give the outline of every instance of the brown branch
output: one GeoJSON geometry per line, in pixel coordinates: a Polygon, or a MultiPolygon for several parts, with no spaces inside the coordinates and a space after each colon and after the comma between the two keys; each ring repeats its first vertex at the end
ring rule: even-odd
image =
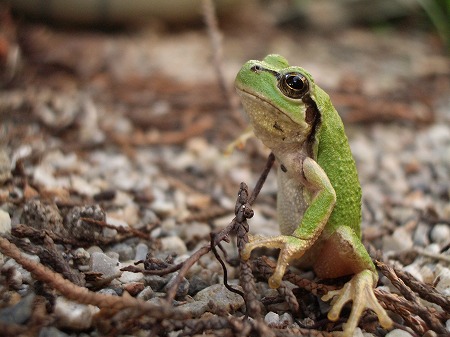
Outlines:
{"type": "Polygon", "coordinates": [[[101,308],[106,308],[112,310],[120,310],[126,308],[132,308],[142,313],[146,313],[156,319],[163,319],[167,318],[178,319],[183,319],[187,318],[187,314],[179,310],[174,309],[165,304],[158,305],[140,300],[125,294],[121,297],[95,293],[85,288],[77,286],[40,263],[31,260],[22,255],[20,250],[13,244],[3,237],[0,237],[0,251],[4,254],[12,258],[24,268],[30,272],[36,279],[45,283],[61,293],[65,297],[78,303],[95,305],[101,308]]]}
{"type": "MultiPolygon", "coordinates": [[[[168,303],[171,303],[175,296],[179,285],[190,268],[204,255],[210,252],[211,248],[211,244],[207,244],[195,252],[191,257],[184,261],[183,265],[180,269],[172,285],[169,289],[166,294],[166,299],[168,303]]],[[[252,203],[256,198],[259,193],[264,182],[272,166],[275,159],[274,155],[271,153],[268,158],[265,170],[259,179],[252,194],[249,199],[252,203]]],[[[231,231],[235,230],[236,223],[238,215],[231,222],[231,223],[219,232],[215,237],[214,241],[214,245],[216,245],[220,242],[227,239],[231,231]]],[[[235,213],[239,215],[239,210],[240,208],[236,206],[235,213]]]]}
{"type": "Polygon", "coordinates": [[[428,309],[421,305],[417,297],[413,291],[398,277],[393,269],[388,265],[380,261],[376,261],[377,266],[385,276],[389,278],[392,283],[401,293],[406,299],[411,312],[415,313],[425,321],[431,329],[438,333],[445,333],[446,331],[445,327],[439,321],[428,309]]]}

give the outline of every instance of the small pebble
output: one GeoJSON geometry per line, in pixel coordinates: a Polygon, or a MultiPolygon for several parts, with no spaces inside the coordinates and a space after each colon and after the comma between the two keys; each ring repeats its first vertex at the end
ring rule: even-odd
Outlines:
{"type": "Polygon", "coordinates": [[[413,242],[411,238],[411,233],[407,229],[403,227],[398,227],[394,232],[392,236],[383,236],[383,252],[391,251],[398,252],[412,248],[413,242]]]}
{"type": "Polygon", "coordinates": [[[178,306],[177,308],[185,312],[191,317],[195,318],[199,317],[205,313],[208,309],[209,307],[208,302],[204,301],[195,301],[190,303],[189,303],[178,306]]]}
{"type": "MultiPolygon", "coordinates": [[[[124,271],[120,277],[119,280],[121,283],[126,284],[134,282],[139,282],[144,280],[144,276],[141,272],[137,273],[132,272],[124,271]]],[[[125,267],[127,265],[121,265],[121,268],[125,267]]]]}
{"type": "Polygon", "coordinates": [[[11,219],[9,213],[1,209],[0,210],[0,234],[4,234],[12,232],[11,231],[11,219]]]}
{"type": "Polygon", "coordinates": [[[137,298],[142,300],[146,301],[153,297],[154,293],[153,289],[149,286],[146,286],[137,296],[137,298]]]}
{"type": "Polygon", "coordinates": [[[443,244],[449,243],[450,241],[450,226],[446,224],[436,224],[431,231],[430,235],[431,239],[434,243],[443,244]]]}
{"type": "Polygon", "coordinates": [[[16,304],[13,306],[4,308],[0,310],[0,322],[8,324],[24,324],[30,317],[32,312],[35,295],[33,294],[29,294],[23,298],[16,304]]]}
{"type": "MultiPolygon", "coordinates": [[[[13,268],[20,273],[20,278],[19,275],[17,280],[18,283],[21,278],[21,283],[33,284],[34,280],[30,272],[25,269],[13,259],[10,259],[6,262],[5,262],[1,268],[1,270],[5,270],[9,268],[13,268]]],[[[29,259],[36,262],[40,262],[40,258],[38,256],[34,255],[29,255],[25,253],[21,254],[28,259],[29,259]]]]}
{"type": "Polygon", "coordinates": [[[103,253],[95,252],[91,254],[90,265],[90,270],[93,272],[97,272],[102,274],[104,278],[109,278],[114,276],[118,274],[119,270],[118,266],[119,264],[117,259],[113,259],[109,257],[103,253]]]}
{"type": "Polygon", "coordinates": [[[161,247],[162,251],[178,254],[176,255],[182,255],[186,253],[187,249],[186,245],[182,239],[176,236],[169,236],[171,237],[167,237],[161,238],[161,247]]]}
{"type": "MultiPolygon", "coordinates": [[[[190,284],[188,280],[187,279],[183,277],[182,281],[179,284],[177,288],[176,294],[176,298],[182,298],[188,294],[190,284]]],[[[165,286],[163,290],[167,292],[172,286],[174,283],[178,275],[178,273],[174,273],[171,277],[169,281],[165,286]]]]}
{"type": "Polygon", "coordinates": [[[436,290],[440,292],[443,296],[450,296],[450,269],[448,268],[441,268],[441,269],[438,273],[434,282],[436,290]]]}
{"type": "Polygon", "coordinates": [[[123,290],[128,292],[130,295],[134,297],[144,289],[144,284],[140,282],[131,282],[123,285],[123,290]]]}
{"type": "Polygon", "coordinates": [[[132,246],[128,244],[124,243],[119,243],[114,245],[110,248],[110,249],[118,254],[120,262],[121,261],[126,261],[131,260],[134,256],[135,254],[132,246]]]}
{"type": "Polygon", "coordinates": [[[386,334],[386,337],[413,337],[410,333],[404,330],[398,329],[394,329],[386,334]]]}
{"type": "Polygon", "coordinates": [[[145,260],[148,252],[148,247],[147,245],[143,243],[139,243],[136,247],[136,253],[134,259],[136,261],[138,261],[145,260]]]}
{"type": "Polygon", "coordinates": [[[38,337],[69,337],[69,335],[61,331],[54,327],[44,327],[40,329],[38,337]]]}
{"type": "Polygon", "coordinates": [[[109,295],[114,296],[118,296],[118,294],[114,289],[108,288],[104,288],[100,290],[97,293],[109,295]]]}
{"type": "Polygon", "coordinates": [[[87,251],[83,248],[77,248],[73,253],[73,259],[75,263],[79,266],[80,265],[86,265],[89,263],[90,255],[88,251],[87,251]]]}
{"type": "Polygon", "coordinates": [[[403,271],[410,273],[414,278],[422,282],[423,282],[423,277],[421,271],[421,267],[417,263],[413,263],[409,265],[405,267],[404,267],[403,271]]]}
{"type": "Polygon", "coordinates": [[[94,310],[90,308],[92,306],[85,305],[70,301],[61,296],[56,299],[54,310],[54,313],[58,327],[63,328],[69,328],[79,330],[84,330],[90,328],[92,323],[92,317],[94,313],[94,310]]]}
{"type": "Polygon", "coordinates": [[[267,324],[272,327],[274,327],[280,324],[280,316],[276,313],[271,311],[265,315],[264,319],[267,324]]]}
{"type": "Polygon", "coordinates": [[[210,285],[198,275],[195,275],[190,278],[189,295],[193,296],[210,285]]]}
{"type": "Polygon", "coordinates": [[[145,284],[149,286],[155,291],[161,291],[163,288],[167,283],[169,281],[169,277],[165,276],[153,275],[146,275],[144,276],[145,284]]]}
{"type": "Polygon", "coordinates": [[[426,247],[429,243],[429,235],[428,237],[429,231],[429,226],[423,223],[419,223],[414,233],[413,237],[414,245],[416,245],[422,247],[426,247]]]}
{"type": "Polygon", "coordinates": [[[216,284],[204,289],[195,295],[194,299],[197,301],[203,301],[207,302],[212,301],[216,305],[219,312],[232,312],[241,308],[244,304],[243,298],[239,295],[229,291],[223,284],[216,284]]]}
{"type": "Polygon", "coordinates": [[[280,322],[284,325],[289,325],[293,323],[294,322],[293,318],[291,314],[286,312],[287,313],[283,313],[285,314],[280,315],[280,322]]]}

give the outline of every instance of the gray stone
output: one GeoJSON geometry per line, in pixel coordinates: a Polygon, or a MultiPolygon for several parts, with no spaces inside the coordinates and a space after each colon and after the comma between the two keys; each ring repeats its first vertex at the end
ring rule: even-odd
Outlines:
{"type": "Polygon", "coordinates": [[[114,296],[118,296],[117,292],[113,289],[109,288],[104,288],[100,290],[96,293],[109,295],[114,296]]]}
{"type": "Polygon", "coordinates": [[[101,273],[105,279],[106,278],[113,277],[119,273],[118,264],[119,266],[118,260],[110,258],[104,253],[95,252],[91,254],[90,265],[90,270],[93,272],[101,273]]]}
{"type": "MultiPolygon", "coordinates": [[[[5,270],[11,268],[13,268],[20,273],[20,276],[16,275],[13,276],[17,277],[16,281],[19,282],[23,283],[32,284],[34,283],[34,279],[31,275],[31,273],[26,270],[19,264],[14,260],[13,259],[9,259],[9,260],[5,262],[3,266],[2,265],[1,270],[5,270]]],[[[35,255],[30,255],[23,253],[22,254],[23,256],[33,261],[38,262],[40,261],[39,257],[35,255]]]]}
{"type": "Polygon", "coordinates": [[[415,245],[422,247],[426,247],[429,243],[429,239],[428,235],[429,231],[429,226],[423,223],[419,223],[417,226],[413,236],[413,240],[415,245]]]}
{"type": "Polygon", "coordinates": [[[134,259],[136,261],[138,261],[145,260],[148,252],[148,247],[147,245],[143,243],[139,243],[136,247],[136,253],[134,259]]]}
{"type": "Polygon", "coordinates": [[[210,285],[207,282],[197,275],[194,275],[190,280],[189,295],[193,296],[210,285]]]}
{"type": "Polygon", "coordinates": [[[197,301],[203,301],[207,302],[212,301],[216,306],[219,311],[226,312],[230,312],[237,310],[243,306],[244,302],[243,298],[239,295],[235,293],[229,291],[224,285],[220,284],[215,284],[201,291],[193,298],[197,301]]]}
{"type": "Polygon", "coordinates": [[[62,236],[66,236],[67,233],[64,230],[62,217],[56,204],[46,204],[36,199],[31,199],[24,205],[21,222],[25,224],[39,230],[43,230],[45,229],[62,236]]]}
{"type": "Polygon", "coordinates": [[[154,293],[153,289],[149,286],[146,286],[136,297],[139,299],[146,301],[152,298],[154,294],[154,293]]]}
{"type": "MultiPolygon", "coordinates": [[[[178,286],[176,293],[176,298],[182,298],[188,294],[190,284],[188,280],[187,279],[183,277],[183,278],[179,285],[178,286]]],[[[177,272],[173,274],[172,275],[168,283],[164,286],[164,291],[168,291],[172,286],[175,282],[177,275],[178,277],[178,272],[177,272]]]]}
{"type": "Polygon", "coordinates": [[[158,275],[146,275],[144,276],[145,284],[149,286],[155,291],[161,291],[167,283],[169,281],[170,277],[166,276],[163,277],[158,275]]]}
{"type": "Polygon", "coordinates": [[[40,331],[38,337],[69,337],[69,335],[61,331],[54,327],[42,327],[40,331]]]}
{"type": "Polygon", "coordinates": [[[118,243],[111,247],[111,250],[117,253],[118,253],[120,262],[121,261],[127,261],[133,259],[134,255],[134,250],[132,246],[128,244],[124,243],[118,243]]]}
{"type": "Polygon", "coordinates": [[[184,311],[191,317],[195,318],[199,317],[205,313],[208,309],[209,308],[208,303],[209,302],[203,301],[197,301],[185,304],[184,304],[177,307],[177,309],[184,311]]]}
{"type": "Polygon", "coordinates": [[[66,216],[64,224],[68,233],[76,239],[82,241],[92,242],[98,239],[102,236],[103,231],[103,227],[95,223],[97,221],[104,222],[106,218],[105,213],[102,208],[98,205],[92,205],[80,207],[76,206],[71,209],[66,216]],[[93,219],[93,222],[88,222],[81,219],[84,218],[93,219]]]}
{"type": "Polygon", "coordinates": [[[26,322],[30,318],[32,311],[33,307],[33,303],[35,296],[34,294],[29,294],[23,298],[16,304],[10,307],[7,307],[0,310],[0,322],[11,324],[22,324],[26,322]]]}

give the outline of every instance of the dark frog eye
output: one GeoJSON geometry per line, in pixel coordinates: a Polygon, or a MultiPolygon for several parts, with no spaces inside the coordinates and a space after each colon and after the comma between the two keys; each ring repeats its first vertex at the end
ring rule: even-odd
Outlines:
{"type": "Polygon", "coordinates": [[[309,83],[307,78],[303,74],[293,72],[295,73],[289,73],[285,74],[280,77],[278,82],[278,86],[284,95],[290,98],[299,99],[303,97],[309,90],[309,83]]]}

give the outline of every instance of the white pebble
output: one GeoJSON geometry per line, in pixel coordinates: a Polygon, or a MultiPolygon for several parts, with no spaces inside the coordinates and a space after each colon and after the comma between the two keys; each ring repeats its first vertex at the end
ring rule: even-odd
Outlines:
{"type": "Polygon", "coordinates": [[[383,236],[383,250],[384,252],[388,251],[392,251],[397,252],[409,249],[413,247],[413,242],[411,237],[411,233],[403,227],[400,227],[395,230],[392,236],[383,236]]]}
{"type": "Polygon", "coordinates": [[[161,238],[161,247],[163,251],[176,253],[177,255],[181,255],[186,253],[187,252],[187,248],[183,240],[182,241],[179,237],[173,236],[171,237],[167,237],[161,238]]]}
{"type": "Polygon", "coordinates": [[[265,322],[270,326],[274,326],[279,324],[280,322],[280,317],[277,313],[270,311],[272,312],[267,313],[264,318],[265,322]]]}
{"type": "Polygon", "coordinates": [[[79,330],[84,330],[90,328],[92,323],[92,316],[94,313],[94,307],[74,302],[68,300],[63,297],[58,297],[56,300],[54,312],[55,314],[56,321],[59,327],[66,328],[71,328],[79,330]]]}
{"type": "Polygon", "coordinates": [[[431,232],[430,236],[433,242],[440,244],[444,244],[448,242],[450,242],[450,226],[446,224],[436,224],[431,231],[431,232]]]}
{"type": "Polygon", "coordinates": [[[147,245],[143,243],[139,243],[136,247],[136,252],[134,260],[136,261],[145,260],[148,252],[148,247],[147,245]]]}
{"type": "Polygon", "coordinates": [[[446,268],[441,268],[441,269],[436,278],[434,282],[436,285],[435,287],[437,291],[438,291],[444,296],[450,296],[450,269],[446,268]]]}
{"type": "Polygon", "coordinates": [[[293,319],[291,315],[289,313],[285,313],[280,316],[280,321],[282,324],[289,325],[293,323],[293,319]]]}
{"type": "Polygon", "coordinates": [[[420,266],[414,263],[412,263],[404,268],[404,271],[410,273],[413,277],[422,282],[423,282],[423,278],[420,268],[421,270],[420,266]]]}
{"type": "Polygon", "coordinates": [[[11,231],[11,219],[8,213],[3,210],[0,209],[0,233],[10,233],[11,231]]]}
{"type": "Polygon", "coordinates": [[[410,333],[404,330],[399,329],[395,329],[386,334],[386,337],[413,337],[410,333]]]}

